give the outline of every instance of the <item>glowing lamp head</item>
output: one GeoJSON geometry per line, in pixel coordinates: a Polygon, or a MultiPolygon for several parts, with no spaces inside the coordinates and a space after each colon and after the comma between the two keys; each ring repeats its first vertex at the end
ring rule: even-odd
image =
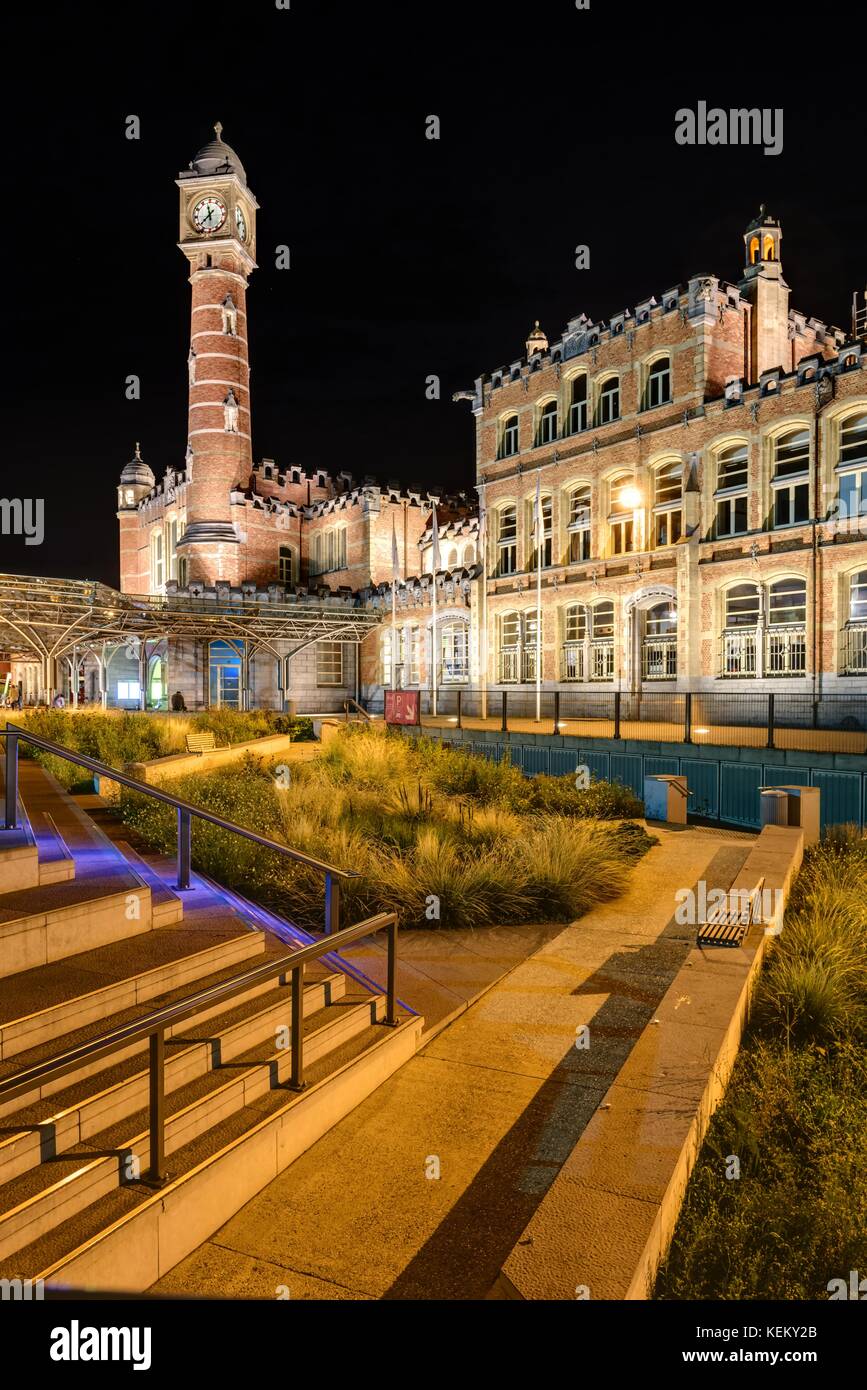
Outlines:
{"type": "Polygon", "coordinates": [[[629,484],[620,489],[618,499],[621,505],[628,508],[635,509],[641,504],[641,491],[633,484],[629,484]]]}

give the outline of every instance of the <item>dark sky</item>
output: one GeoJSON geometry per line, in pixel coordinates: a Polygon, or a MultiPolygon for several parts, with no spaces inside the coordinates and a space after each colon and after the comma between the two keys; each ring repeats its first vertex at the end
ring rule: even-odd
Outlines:
{"type": "Polygon", "coordinates": [[[784,45],[788,8],[770,22],[757,10],[726,8],[697,20],[695,8],[676,4],[636,7],[591,0],[590,11],[576,11],[573,0],[537,0],[532,4],[294,0],[286,12],[263,0],[197,5],[94,7],[41,6],[6,30],[3,154],[7,183],[4,307],[6,336],[4,497],[44,497],[46,539],[41,547],[0,535],[0,570],[118,580],[114,486],[137,438],[155,474],[182,462],[185,447],[189,288],[177,238],[177,177],[220,120],[259,202],[258,261],[249,296],[254,456],[419,486],[473,487],[473,417],[450,394],[520,354],[536,317],[553,339],[579,311],[600,319],[702,271],[736,281],[742,271],[742,230],[763,200],[783,222],[783,265],[795,308],[848,329],[852,294],[865,279],[864,118],[857,92],[858,45],[836,6],[789,59],[784,45]],[[674,143],[675,110],[703,100],[711,106],[783,107],[784,147],[776,158],[752,147],[683,148],[674,143]],[[574,269],[574,246],[590,245],[591,269],[574,269]],[[141,376],[141,401],[125,400],[125,377],[141,376]],[[290,245],[292,269],[275,269],[274,247],[290,245]],[[425,377],[441,377],[442,400],[425,400],[425,377]],[[123,137],[128,114],[141,117],[141,141],[123,137]],[[441,140],[425,139],[425,117],[440,116],[441,140]]]}

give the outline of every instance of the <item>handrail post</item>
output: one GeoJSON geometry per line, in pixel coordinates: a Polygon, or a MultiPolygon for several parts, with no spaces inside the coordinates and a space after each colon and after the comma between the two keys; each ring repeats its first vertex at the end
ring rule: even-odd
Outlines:
{"type": "Polygon", "coordinates": [[[614,727],[613,736],[616,740],[621,738],[621,693],[619,690],[614,693],[614,727]]]}
{"type": "Polygon", "coordinates": [[[291,1000],[292,1005],[291,1028],[291,1089],[301,1091],[306,1086],[303,1077],[303,988],[304,968],[303,964],[292,969],[291,1000]]]}
{"type": "Polygon", "coordinates": [[[387,995],[385,1025],[392,1027],[396,1026],[398,1021],[396,1013],[396,967],[397,945],[397,918],[395,913],[387,929],[387,995]]]}
{"type": "Polygon", "coordinates": [[[502,708],[501,731],[504,732],[508,732],[507,698],[507,691],[503,689],[502,696],[502,708]]]}
{"type": "Polygon", "coordinates": [[[149,1127],[150,1167],[146,1177],[149,1184],[161,1185],[166,1181],[165,1162],[165,1037],[163,1028],[158,1028],[150,1035],[149,1048],[149,1127]]]}
{"type": "Polygon", "coordinates": [[[560,722],[560,691],[556,689],[553,693],[554,699],[554,708],[553,713],[554,729],[553,731],[555,735],[558,733],[560,722]]]}
{"type": "Polygon", "coordinates": [[[462,691],[459,687],[457,691],[457,708],[456,727],[461,730],[462,726],[462,691]]]}
{"type": "Polygon", "coordinates": [[[5,765],[5,829],[15,829],[17,824],[18,772],[18,731],[7,723],[5,765]]]}
{"type": "Polygon", "coordinates": [[[768,693],[768,700],[767,720],[768,736],[766,746],[767,749],[774,749],[775,745],[774,741],[775,725],[775,698],[774,693],[768,693]]]}
{"type": "Polygon", "coordinates": [[[177,816],[177,887],[181,890],[189,890],[191,885],[191,813],[182,807],[178,807],[177,816]]]}
{"type": "Polygon", "coordinates": [[[325,876],[325,935],[331,935],[340,930],[340,882],[332,873],[327,872],[325,876]]]}
{"type": "Polygon", "coordinates": [[[692,742],[691,732],[692,728],[692,692],[686,692],[685,697],[684,720],[684,743],[688,744],[692,742]]]}

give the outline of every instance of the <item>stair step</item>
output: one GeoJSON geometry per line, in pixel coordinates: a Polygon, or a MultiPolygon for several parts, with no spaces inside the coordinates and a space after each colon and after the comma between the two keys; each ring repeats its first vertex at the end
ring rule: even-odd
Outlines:
{"type": "Polygon", "coordinates": [[[37,819],[36,827],[39,858],[39,883],[44,884],[67,881],[75,878],[75,865],[74,858],[58,829],[53,814],[44,810],[37,819]]]}
{"type": "Polygon", "coordinates": [[[112,841],[123,856],[150,887],[151,895],[153,924],[155,928],[178,922],[183,918],[183,899],[126,840],[112,841]]]}
{"type": "MultiPolygon", "coordinates": [[[[0,1266],[19,1251],[106,1194],[129,1174],[145,1170],[148,1163],[148,1132],[136,1129],[136,1121],[148,1123],[145,1109],[92,1136],[87,1145],[80,1144],[25,1172],[2,1192],[4,1213],[0,1218],[0,1266]]],[[[261,1045],[236,1058],[227,1081],[222,1067],[206,1073],[167,1097],[165,1144],[167,1157],[186,1146],[272,1091],[285,1085],[291,1073],[291,1050],[271,1047],[265,1052],[261,1045]]],[[[367,997],[363,1002],[325,1007],[305,1021],[305,1051],[312,1065],[369,1030],[384,1014],[384,1001],[381,996],[367,997]]]]}
{"type": "Polygon", "coordinates": [[[0,1023],[0,1060],[5,1061],[41,1044],[62,1037],[96,1021],[104,1026],[107,1018],[206,977],[224,967],[232,966],[263,953],[266,940],[261,933],[247,932],[191,954],[182,954],[150,969],[13,1019],[0,1023]]]}
{"type": "Polygon", "coordinates": [[[186,1256],[415,1053],[424,1021],[413,1015],[390,1030],[377,1023],[307,1068],[307,1088],[299,1094],[273,1088],[171,1154],[168,1184],[155,1193],[139,1182],[117,1187],[0,1262],[0,1277],[44,1278],[51,1286],[142,1292],[186,1256]]]}
{"type": "MultiPolygon", "coordinates": [[[[11,1181],[43,1160],[84,1143],[109,1126],[125,1123],[148,1103],[148,1071],[142,1067],[143,1046],[115,1066],[112,1058],[103,1059],[103,1069],[95,1084],[92,1074],[71,1087],[65,1077],[63,1089],[26,1106],[18,1102],[5,1127],[21,1130],[0,1140],[0,1185],[11,1181]]],[[[191,1036],[184,1031],[168,1042],[165,1068],[166,1093],[178,1092],[210,1073],[214,1073],[248,1053],[273,1044],[278,1028],[291,1026],[291,995],[287,987],[247,1000],[247,1014],[228,1023],[221,1020],[219,1030],[207,1030],[200,1024],[191,1036]]],[[[342,1000],[345,994],[345,978],[339,974],[309,985],[304,991],[303,1006],[305,1019],[342,1000]]]]}

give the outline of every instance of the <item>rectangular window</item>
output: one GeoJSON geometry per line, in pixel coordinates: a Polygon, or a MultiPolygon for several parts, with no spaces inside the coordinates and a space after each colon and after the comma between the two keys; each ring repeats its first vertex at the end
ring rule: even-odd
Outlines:
{"type": "Polygon", "coordinates": [[[716,532],[717,538],[745,533],[747,529],[747,496],[745,494],[717,500],[716,532]]]}
{"type": "Polygon", "coordinates": [[[587,412],[587,376],[580,376],[575,379],[573,386],[569,420],[569,428],[571,434],[586,430],[588,425],[587,412]]]}
{"type": "Polygon", "coordinates": [[[867,517],[867,468],[840,475],[839,483],[839,502],[836,514],[837,519],[844,520],[860,517],[867,517]]]}
{"type": "Polygon", "coordinates": [[[343,684],[343,647],[341,643],[329,642],[318,642],[316,646],[316,680],[318,686],[339,686],[343,684]]]}
{"type": "Polygon", "coordinates": [[[600,392],[598,418],[599,424],[603,425],[618,419],[620,414],[620,404],[619,383],[618,379],[612,379],[604,383],[600,392]]]}
{"type": "Polygon", "coordinates": [[[500,457],[504,457],[518,452],[518,418],[515,416],[509,418],[506,422],[503,431],[500,450],[500,457]]]}
{"type": "Polygon", "coordinates": [[[570,531],[569,538],[568,563],[577,563],[590,559],[590,543],[591,533],[589,527],[570,531]]]}
{"type": "Polygon", "coordinates": [[[141,691],[141,687],[139,681],[117,682],[117,700],[140,701],[141,691]]]}
{"type": "Polygon", "coordinates": [[[675,544],[682,537],[682,513],[680,509],[674,509],[657,513],[654,520],[654,538],[656,547],[662,547],[675,544]]]}
{"type": "Polygon", "coordinates": [[[809,486],[808,481],[796,484],[774,488],[774,527],[779,528],[804,522],[809,519],[809,486]]]}
{"type": "Polygon", "coordinates": [[[664,364],[660,363],[653,366],[648,377],[647,390],[647,408],[652,408],[671,401],[671,372],[670,365],[667,360],[664,364]]]}
{"type": "Polygon", "coordinates": [[[611,553],[614,555],[632,552],[633,546],[633,517],[610,523],[611,543],[611,553]]]}
{"type": "Polygon", "coordinates": [[[409,684],[417,687],[420,683],[419,654],[419,629],[417,625],[407,629],[408,635],[408,661],[409,667],[408,676],[409,684]]]}

